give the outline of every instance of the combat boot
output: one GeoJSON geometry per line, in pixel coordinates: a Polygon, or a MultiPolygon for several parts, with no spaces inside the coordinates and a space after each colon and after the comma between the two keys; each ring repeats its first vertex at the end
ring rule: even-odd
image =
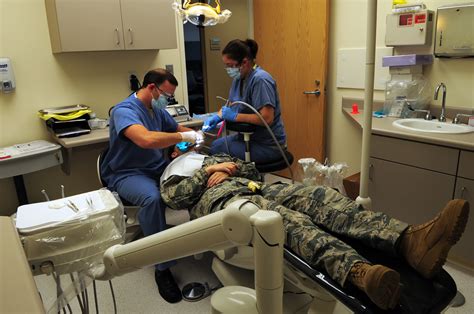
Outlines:
{"type": "Polygon", "coordinates": [[[431,278],[438,273],[445,262],[450,249],[460,238],[466,226],[469,213],[469,205],[467,201],[458,199],[456,200],[451,200],[439,214],[435,218],[428,222],[423,224],[409,227],[402,235],[400,243],[400,252],[411,266],[421,274],[424,278],[431,278]]]}
{"type": "Polygon", "coordinates": [[[367,263],[359,262],[352,267],[348,276],[349,281],[361,290],[365,292],[370,299],[380,308],[384,310],[393,309],[398,303],[400,296],[400,277],[399,273],[389,268],[382,265],[371,265],[367,263]]]}

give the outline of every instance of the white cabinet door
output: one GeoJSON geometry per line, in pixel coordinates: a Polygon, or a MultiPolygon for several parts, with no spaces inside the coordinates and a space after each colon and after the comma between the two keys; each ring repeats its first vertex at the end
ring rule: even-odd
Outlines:
{"type": "Polygon", "coordinates": [[[392,217],[396,218],[411,224],[416,224],[423,223],[433,218],[445,205],[453,196],[455,181],[455,176],[445,174],[374,158],[370,158],[371,165],[370,169],[369,194],[372,200],[373,210],[385,212],[392,217]]]}
{"type": "Polygon", "coordinates": [[[120,0],[123,24],[125,44],[125,49],[129,50],[148,49],[164,49],[177,48],[175,12],[171,8],[172,0],[120,0]]]}
{"type": "Polygon", "coordinates": [[[55,0],[56,7],[57,25],[61,46],[61,51],[65,52],[82,51],[124,50],[121,13],[119,0],[80,0],[55,0]]]}

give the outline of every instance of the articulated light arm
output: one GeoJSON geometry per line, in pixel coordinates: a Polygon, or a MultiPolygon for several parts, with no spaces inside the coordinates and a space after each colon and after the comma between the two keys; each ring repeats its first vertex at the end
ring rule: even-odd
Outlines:
{"type": "Polygon", "coordinates": [[[282,219],[280,215],[273,211],[261,210],[248,200],[242,199],[232,203],[223,210],[124,245],[116,245],[109,248],[104,255],[104,264],[92,271],[92,277],[99,280],[107,280],[120,275],[137,270],[143,267],[211,250],[217,250],[229,248],[238,245],[247,245],[252,244],[254,248],[255,262],[255,270],[256,308],[259,313],[282,313],[283,273],[283,251],[284,235],[282,219]]]}

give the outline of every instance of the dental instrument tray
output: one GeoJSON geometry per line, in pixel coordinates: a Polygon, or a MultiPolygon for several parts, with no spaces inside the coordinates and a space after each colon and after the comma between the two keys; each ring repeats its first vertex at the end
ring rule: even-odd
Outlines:
{"type": "Polygon", "coordinates": [[[61,274],[87,270],[96,263],[100,263],[105,250],[111,246],[123,242],[125,231],[125,225],[123,211],[123,206],[108,189],[94,191],[51,201],[19,206],[16,217],[16,226],[19,233],[28,262],[34,275],[48,273],[54,270],[57,274],[61,274]]]}

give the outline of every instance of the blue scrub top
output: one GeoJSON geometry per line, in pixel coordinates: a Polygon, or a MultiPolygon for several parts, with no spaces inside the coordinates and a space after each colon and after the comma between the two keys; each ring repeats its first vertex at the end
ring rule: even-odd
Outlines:
{"type": "MultiPolygon", "coordinates": [[[[248,103],[258,111],[267,104],[274,108],[274,118],[273,122],[270,126],[276,138],[280,144],[286,144],[286,135],[283,123],[281,117],[281,108],[276,83],[270,74],[257,66],[243,82],[244,86],[241,95],[240,92],[240,86],[242,82],[241,78],[235,79],[233,80],[229,95],[229,99],[231,102],[239,100],[248,103]]],[[[274,141],[265,126],[257,126],[257,130],[252,134],[251,139],[253,141],[268,145],[275,145],[274,141]]],[[[250,109],[240,104],[238,108],[239,113],[250,113],[255,114],[250,109]]]]}
{"type": "Polygon", "coordinates": [[[169,162],[164,156],[164,149],[145,149],[138,146],[129,139],[123,134],[126,128],[132,125],[139,124],[151,131],[176,132],[178,125],[165,109],[154,110],[151,114],[144,104],[136,97],[136,93],[132,95],[114,107],[111,113],[109,129],[110,135],[108,152],[102,162],[101,167],[102,178],[110,188],[114,189],[116,183],[127,176],[140,175],[145,175],[159,180],[162,173],[169,162]]]}

